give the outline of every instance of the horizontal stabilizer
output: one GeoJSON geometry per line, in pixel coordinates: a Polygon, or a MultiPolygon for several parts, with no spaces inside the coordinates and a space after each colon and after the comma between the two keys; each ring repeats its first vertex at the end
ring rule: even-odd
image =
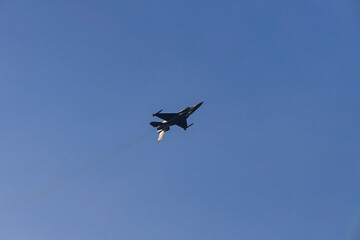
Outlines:
{"type": "Polygon", "coordinates": [[[150,125],[154,127],[157,127],[161,125],[163,123],[161,122],[150,122],[150,125]]]}

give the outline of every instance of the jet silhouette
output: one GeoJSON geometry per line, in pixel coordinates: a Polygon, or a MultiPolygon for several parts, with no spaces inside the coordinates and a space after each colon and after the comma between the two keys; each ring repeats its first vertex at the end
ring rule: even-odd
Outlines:
{"type": "Polygon", "coordinates": [[[161,113],[162,109],[156,113],[152,115],[155,116],[164,120],[163,122],[150,122],[150,125],[157,128],[157,132],[159,133],[158,142],[161,141],[166,131],[168,131],[172,125],[176,125],[184,129],[185,130],[191,126],[193,125],[193,123],[189,125],[187,123],[187,118],[199,108],[203,103],[204,102],[201,102],[191,107],[187,107],[177,113],[161,113]]]}

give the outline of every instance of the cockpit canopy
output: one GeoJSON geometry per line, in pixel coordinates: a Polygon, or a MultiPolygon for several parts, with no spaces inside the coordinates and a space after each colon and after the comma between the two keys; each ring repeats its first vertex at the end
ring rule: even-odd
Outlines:
{"type": "Polygon", "coordinates": [[[190,109],[190,107],[187,107],[185,108],[178,112],[180,113],[184,112],[190,109]]]}

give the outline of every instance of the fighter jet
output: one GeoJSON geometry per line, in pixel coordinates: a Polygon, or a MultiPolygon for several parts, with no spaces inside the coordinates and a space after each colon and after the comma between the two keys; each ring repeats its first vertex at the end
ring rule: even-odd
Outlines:
{"type": "Polygon", "coordinates": [[[184,129],[185,130],[191,126],[193,125],[193,123],[189,125],[187,123],[187,118],[193,113],[201,106],[203,102],[201,102],[191,107],[187,107],[177,113],[161,113],[162,109],[156,113],[152,114],[152,115],[162,119],[165,121],[159,122],[150,122],[150,125],[157,128],[157,132],[159,133],[158,142],[161,141],[166,131],[168,131],[172,125],[176,125],[184,129]]]}

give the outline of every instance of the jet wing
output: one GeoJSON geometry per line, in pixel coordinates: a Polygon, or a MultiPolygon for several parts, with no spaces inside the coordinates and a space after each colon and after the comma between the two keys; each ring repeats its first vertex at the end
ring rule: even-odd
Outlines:
{"type": "Polygon", "coordinates": [[[177,113],[159,113],[155,115],[155,116],[167,121],[168,121],[172,119],[178,115],[177,113]]]}
{"type": "Polygon", "coordinates": [[[184,129],[184,130],[188,127],[187,122],[187,121],[185,118],[184,120],[176,122],[175,124],[180,127],[184,129]]]}

